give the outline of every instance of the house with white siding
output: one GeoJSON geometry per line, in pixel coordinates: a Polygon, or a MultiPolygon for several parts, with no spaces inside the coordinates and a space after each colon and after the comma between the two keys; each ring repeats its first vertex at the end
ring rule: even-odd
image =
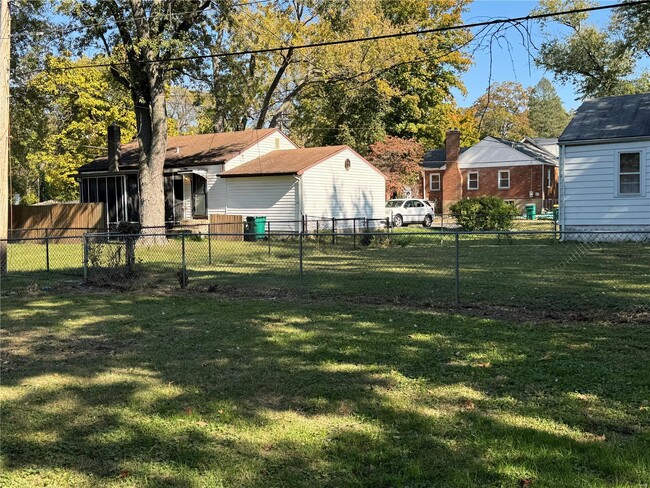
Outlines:
{"type": "MultiPolygon", "coordinates": [[[[385,201],[385,176],[348,146],[300,148],[277,128],[221,133],[168,137],[164,173],[166,222],[169,226],[206,223],[211,214],[263,216],[278,230],[296,230],[296,224],[304,215],[321,218],[383,218],[385,201]]],[[[78,168],[81,202],[104,202],[109,224],[139,220],[138,163],[139,149],[136,141],[123,146],[119,145],[119,128],[112,126],[109,130],[109,154],[78,168]]]]}
{"type": "Polygon", "coordinates": [[[560,157],[560,211],[559,222],[563,231],[569,232],[592,231],[650,231],[650,93],[633,95],[608,97],[590,100],[583,103],[559,139],[560,157]]]}

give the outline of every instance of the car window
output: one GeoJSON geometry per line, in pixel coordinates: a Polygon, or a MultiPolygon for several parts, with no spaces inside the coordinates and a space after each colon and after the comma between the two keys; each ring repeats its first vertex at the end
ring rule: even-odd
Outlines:
{"type": "Polygon", "coordinates": [[[403,206],[406,208],[411,208],[413,207],[415,202],[411,200],[412,201],[407,201],[405,205],[403,206]]]}
{"type": "Polygon", "coordinates": [[[413,206],[419,208],[424,207],[423,203],[419,201],[413,201],[413,206]]]}
{"type": "Polygon", "coordinates": [[[386,208],[393,208],[400,207],[402,203],[402,201],[400,200],[391,200],[386,203],[386,208]]]}

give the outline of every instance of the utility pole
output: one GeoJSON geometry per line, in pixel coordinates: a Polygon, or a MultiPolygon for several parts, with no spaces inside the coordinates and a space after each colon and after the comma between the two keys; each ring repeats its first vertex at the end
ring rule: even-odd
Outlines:
{"type": "Polygon", "coordinates": [[[9,86],[10,62],[10,21],[9,0],[0,0],[0,274],[7,273],[7,240],[8,234],[9,194],[9,86]]]}

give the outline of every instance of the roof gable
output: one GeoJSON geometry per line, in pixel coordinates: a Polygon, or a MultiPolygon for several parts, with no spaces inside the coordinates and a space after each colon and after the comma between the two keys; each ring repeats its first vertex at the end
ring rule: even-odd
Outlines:
{"type": "Polygon", "coordinates": [[[300,174],[310,167],[348,148],[349,147],[344,145],[334,146],[277,150],[273,151],[219,174],[220,177],[250,176],[264,176],[289,174],[300,174]]]}
{"type": "Polygon", "coordinates": [[[560,137],[558,142],[565,143],[595,141],[644,137],[650,138],[650,93],[643,94],[607,97],[585,101],[577,110],[573,118],[560,137]]]}

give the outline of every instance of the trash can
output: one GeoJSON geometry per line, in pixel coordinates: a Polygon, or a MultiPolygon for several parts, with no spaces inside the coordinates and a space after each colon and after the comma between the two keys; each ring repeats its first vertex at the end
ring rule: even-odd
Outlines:
{"type": "Polygon", "coordinates": [[[245,234],[246,240],[260,240],[265,238],[266,228],[266,216],[247,216],[246,221],[245,234]]]}
{"type": "Polygon", "coordinates": [[[554,204],[553,207],[553,218],[557,223],[559,216],[559,206],[558,204],[554,204]]]}
{"type": "Polygon", "coordinates": [[[526,216],[527,220],[536,220],[536,204],[526,204],[525,206],[526,212],[526,216]]]}

